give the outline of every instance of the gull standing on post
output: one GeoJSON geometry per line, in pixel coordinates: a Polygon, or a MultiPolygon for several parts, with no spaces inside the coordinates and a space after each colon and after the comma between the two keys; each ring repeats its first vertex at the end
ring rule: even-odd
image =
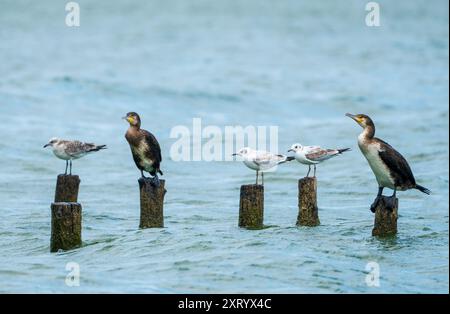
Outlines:
{"type": "Polygon", "coordinates": [[[394,190],[393,194],[389,199],[388,207],[392,210],[395,206],[395,199],[397,190],[403,191],[411,189],[416,189],[426,194],[431,194],[430,190],[416,183],[414,176],[408,163],[404,157],[390,145],[382,140],[375,137],[375,126],[372,120],[369,116],[362,114],[355,115],[347,113],[346,115],[358,123],[363,128],[363,132],[358,136],[358,144],[363,154],[366,158],[377,180],[379,187],[378,194],[374,202],[371,206],[371,211],[375,212],[376,207],[382,196],[383,189],[386,187],[394,190]]]}
{"type": "Polygon", "coordinates": [[[107,148],[106,145],[98,145],[91,143],[85,143],[78,141],[74,141],[64,140],[56,138],[52,138],[49,143],[44,146],[44,148],[48,147],[52,147],[54,155],[59,158],[66,161],[65,175],[67,175],[68,166],[70,165],[70,176],[72,173],[72,160],[78,159],[83,157],[88,154],[94,152],[107,148]]]}
{"type": "Polygon", "coordinates": [[[162,175],[164,174],[160,169],[160,165],[162,161],[161,150],[160,146],[155,136],[151,133],[141,128],[141,120],[138,114],[134,112],[129,112],[124,118],[130,125],[130,126],[126,133],[125,137],[130,146],[133,158],[137,167],[141,172],[142,178],[147,179],[144,175],[144,170],[152,175],[152,184],[159,187],[159,182],[158,173],[162,175]]]}
{"type": "Polygon", "coordinates": [[[258,185],[259,172],[263,173],[262,174],[262,185],[264,185],[264,172],[269,170],[277,166],[286,162],[294,160],[294,157],[288,157],[283,155],[270,153],[271,152],[253,150],[253,149],[247,147],[242,149],[237,153],[233,154],[233,156],[238,156],[242,157],[245,165],[249,168],[256,171],[256,185],[258,185]]]}
{"type": "Polygon", "coordinates": [[[315,166],[314,167],[314,178],[316,175],[316,165],[327,160],[340,155],[345,152],[350,150],[350,148],[340,149],[323,149],[319,146],[303,146],[299,143],[292,145],[291,149],[288,150],[288,152],[295,152],[295,158],[298,162],[310,166],[307,175],[308,178],[311,170],[311,165],[315,166]]]}

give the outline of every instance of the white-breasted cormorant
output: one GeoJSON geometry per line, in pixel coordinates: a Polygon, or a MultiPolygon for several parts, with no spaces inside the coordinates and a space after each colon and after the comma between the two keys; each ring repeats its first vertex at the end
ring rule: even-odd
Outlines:
{"type": "Polygon", "coordinates": [[[61,159],[66,161],[65,175],[67,175],[68,166],[70,165],[70,176],[72,173],[72,160],[78,159],[83,157],[88,154],[94,152],[107,148],[106,145],[98,145],[91,143],[85,143],[78,141],[74,141],[64,140],[56,138],[52,138],[43,148],[52,147],[53,152],[55,156],[61,159]]]}
{"type": "Polygon", "coordinates": [[[309,176],[311,169],[311,165],[315,166],[314,167],[314,178],[316,175],[316,165],[327,160],[342,154],[343,153],[350,150],[350,148],[340,149],[323,149],[319,146],[303,146],[297,143],[292,145],[291,149],[288,150],[288,152],[295,152],[295,158],[298,162],[309,166],[309,171],[308,169],[307,177],[309,176]]]}
{"type": "Polygon", "coordinates": [[[155,185],[159,185],[158,173],[162,175],[164,174],[160,169],[160,165],[162,161],[161,150],[159,143],[153,134],[141,128],[141,120],[138,114],[134,112],[129,112],[124,118],[130,125],[126,133],[125,137],[130,146],[133,158],[137,167],[141,172],[142,176],[145,180],[144,171],[148,172],[153,178],[153,182],[155,185]]]}
{"type": "Polygon", "coordinates": [[[395,190],[388,205],[392,210],[397,190],[403,191],[411,189],[416,189],[426,194],[431,194],[430,190],[416,183],[416,181],[409,165],[405,158],[391,146],[382,140],[375,137],[375,126],[371,118],[363,114],[354,115],[347,113],[346,115],[354,120],[364,129],[358,138],[358,144],[363,154],[366,158],[370,166],[376,177],[379,187],[378,195],[371,207],[373,213],[382,195],[383,190],[385,187],[395,190]]]}

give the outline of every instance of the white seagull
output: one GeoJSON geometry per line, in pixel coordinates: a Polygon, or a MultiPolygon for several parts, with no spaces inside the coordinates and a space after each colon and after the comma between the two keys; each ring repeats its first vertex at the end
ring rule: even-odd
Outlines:
{"type": "Polygon", "coordinates": [[[327,160],[337,156],[345,152],[350,150],[350,148],[340,149],[323,149],[319,146],[303,146],[298,143],[292,145],[291,149],[288,150],[288,152],[295,152],[295,158],[298,162],[309,166],[309,171],[308,169],[307,177],[309,176],[311,169],[311,165],[315,166],[314,167],[314,178],[316,175],[316,165],[327,160]]]}
{"type": "Polygon", "coordinates": [[[243,158],[243,163],[249,168],[256,171],[256,186],[258,183],[259,172],[263,173],[262,174],[262,183],[264,186],[264,172],[269,170],[277,166],[286,162],[294,160],[294,157],[289,157],[282,155],[278,154],[274,154],[266,151],[259,151],[246,147],[237,152],[232,156],[239,156],[243,158]]]}
{"type": "Polygon", "coordinates": [[[54,155],[60,159],[65,160],[66,164],[65,175],[67,175],[67,170],[70,163],[70,176],[72,173],[72,160],[78,159],[83,157],[88,154],[94,152],[107,148],[106,145],[98,145],[91,143],[85,143],[78,141],[72,141],[64,140],[57,138],[51,138],[49,143],[44,146],[44,148],[48,147],[52,147],[54,155]]]}

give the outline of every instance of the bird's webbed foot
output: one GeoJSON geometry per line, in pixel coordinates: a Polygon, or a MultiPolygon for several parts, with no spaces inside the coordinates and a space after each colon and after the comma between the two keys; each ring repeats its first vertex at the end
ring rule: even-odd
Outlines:
{"type": "Polygon", "coordinates": [[[141,171],[141,178],[145,180],[149,179],[150,178],[145,176],[143,171],[141,171]]]}
{"type": "Polygon", "coordinates": [[[393,212],[393,211],[396,206],[396,197],[394,194],[393,196],[387,197],[385,200],[386,209],[391,212],[393,212]]]}
{"type": "Polygon", "coordinates": [[[152,181],[150,182],[152,186],[156,187],[156,188],[160,186],[160,181],[158,176],[157,175],[153,176],[153,178],[149,179],[152,181]]]}
{"type": "Polygon", "coordinates": [[[372,213],[375,213],[376,211],[377,206],[378,206],[382,196],[380,195],[378,195],[372,204],[370,209],[372,213]]]}

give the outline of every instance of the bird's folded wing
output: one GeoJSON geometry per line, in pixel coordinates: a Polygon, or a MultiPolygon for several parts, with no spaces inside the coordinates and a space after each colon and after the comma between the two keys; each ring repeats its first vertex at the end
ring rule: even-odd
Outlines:
{"type": "Polygon", "coordinates": [[[325,160],[339,153],[338,152],[338,151],[330,149],[317,149],[315,150],[314,150],[305,155],[309,160],[316,161],[320,161],[325,160]]]}
{"type": "Polygon", "coordinates": [[[390,170],[392,175],[398,180],[400,180],[399,184],[408,184],[415,185],[415,179],[411,169],[408,163],[404,157],[387,143],[385,142],[386,146],[378,151],[379,155],[382,160],[390,170]]]}
{"type": "Polygon", "coordinates": [[[149,150],[148,152],[149,156],[153,160],[160,162],[162,161],[161,149],[159,143],[156,138],[153,134],[145,130],[141,130],[142,134],[143,135],[149,150]]]}
{"type": "Polygon", "coordinates": [[[254,158],[254,162],[258,165],[273,165],[277,164],[285,159],[285,157],[281,155],[276,155],[269,153],[260,153],[254,158]]]}
{"type": "Polygon", "coordinates": [[[82,153],[86,152],[86,148],[84,143],[77,141],[69,141],[65,143],[65,151],[68,155],[73,156],[75,156],[81,153],[82,153]]]}

